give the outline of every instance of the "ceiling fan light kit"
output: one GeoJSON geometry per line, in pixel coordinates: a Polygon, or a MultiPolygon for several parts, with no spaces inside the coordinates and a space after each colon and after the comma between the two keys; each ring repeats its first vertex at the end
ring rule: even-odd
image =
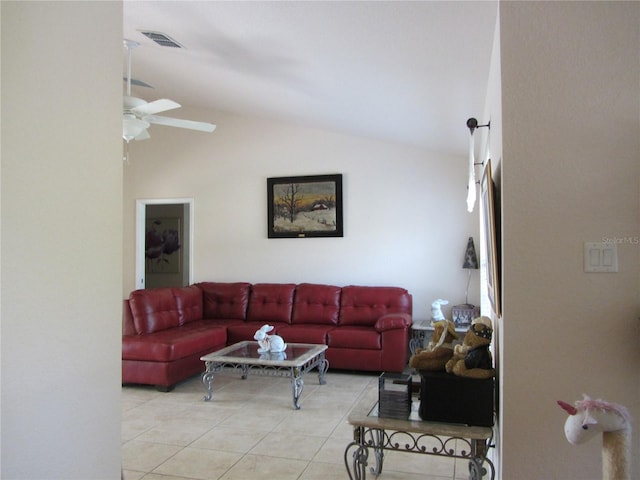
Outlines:
{"type": "Polygon", "coordinates": [[[132,114],[124,114],[123,119],[123,138],[127,143],[141,135],[150,125],[149,123],[143,120],[137,118],[132,114]]]}
{"type": "Polygon", "coordinates": [[[132,40],[124,39],[124,45],[127,50],[128,69],[126,78],[127,84],[127,90],[123,100],[123,130],[122,137],[128,143],[132,140],[143,140],[151,137],[147,131],[151,124],[156,124],[205,132],[213,132],[217,126],[209,123],[159,116],[155,114],[181,107],[178,103],[168,99],[160,99],[152,102],[148,102],[140,98],[131,96],[131,51],[140,44],[132,40]]]}

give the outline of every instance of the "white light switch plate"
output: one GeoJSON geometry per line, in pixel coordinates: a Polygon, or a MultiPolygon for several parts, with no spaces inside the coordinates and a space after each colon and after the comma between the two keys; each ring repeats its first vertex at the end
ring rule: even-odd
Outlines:
{"type": "Polygon", "coordinates": [[[614,273],[618,271],[617,244],[613,243],[595,242],[584,242],[584,271],[588,273],[614,273]]]}

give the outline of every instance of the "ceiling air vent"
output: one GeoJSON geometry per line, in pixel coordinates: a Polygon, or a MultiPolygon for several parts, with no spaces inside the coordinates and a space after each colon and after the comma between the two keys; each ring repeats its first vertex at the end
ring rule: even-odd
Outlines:
{"type": "Polygon", "coordinates": [[[166,47],[180,48],[184,48],[183,46],[164,33],[151,31],[140,31],[141,33],[161,46],[166,47]]]}

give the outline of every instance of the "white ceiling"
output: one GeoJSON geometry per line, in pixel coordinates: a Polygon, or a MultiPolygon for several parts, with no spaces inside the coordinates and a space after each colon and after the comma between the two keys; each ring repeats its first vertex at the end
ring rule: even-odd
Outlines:
{"type": "MultiPolygon", "coordinates": [[[[497,11],[497,1],[198,1],[124,1],[124,37],[141,43],[133,52],[133,77],[153,85],[154,89],[133,87],[133,93],[149,101],[168,97],[184,105],[260,117],[417,146],[444,153],[464,154],[468,148],[467,118],[473,116],[482,120],[497,11]],[[140,29],[165,33],[186,47],[181,49],[160,46],[141,34],[140,29]]],[[[213,112],[210,118],[190,118],[194,120],[217,122],[213,112]]],[[[181,117],[179,109],[167,116],[181,117]]]]}

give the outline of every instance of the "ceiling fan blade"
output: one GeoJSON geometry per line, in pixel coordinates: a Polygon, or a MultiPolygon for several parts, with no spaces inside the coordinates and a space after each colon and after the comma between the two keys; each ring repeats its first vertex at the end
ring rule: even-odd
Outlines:
{"type": "Polygon", "coordinates": [[[194,130],[206,132],[213,132],[217,126],[210,123],[193,121],[168,117],[150,115],[144,117],[144,120],[150,123],[194,130]]]}
{"type": "Polygon", "coordinates": [[[137,115],[143,116],[150,115],[161,112],[181,107],[178,103],[168,99],[160,99],[155,101],[143,104],[135,107],[130,110],[137,115]]]}
{"type": "MultiPolygon", "coordinates": [[[[153,86],[141,80],[140,80],[132,78],[130,80],[130,84],[133,85],[137,86],[150,88],[154,88],[153,86]]],[[[123,81],[126,82],[128,81],[127,77],[123,77],[123,81]]]]}

